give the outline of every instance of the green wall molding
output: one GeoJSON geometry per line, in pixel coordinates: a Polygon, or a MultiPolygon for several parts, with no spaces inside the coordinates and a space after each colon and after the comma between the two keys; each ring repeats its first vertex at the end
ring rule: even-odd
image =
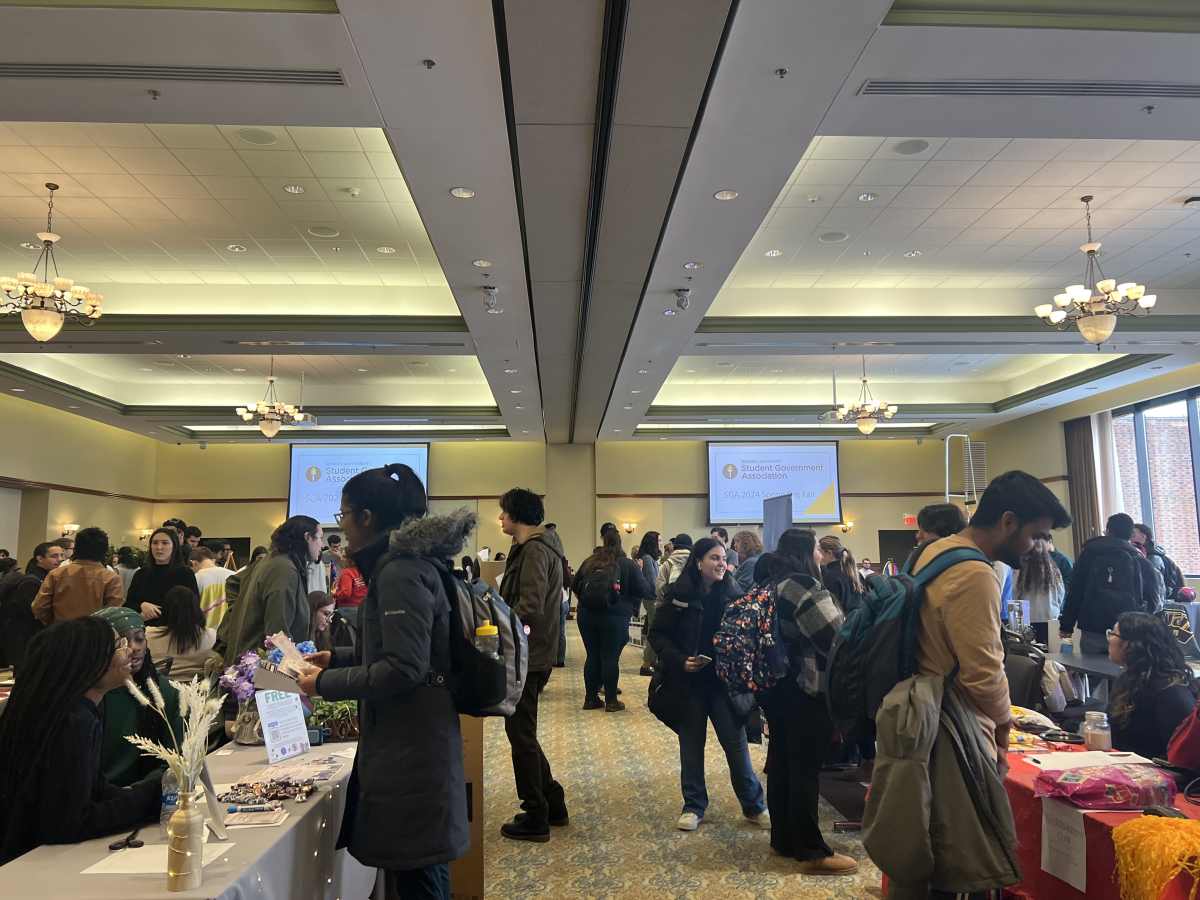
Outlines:
{"type": "MultiPolygon", "coordinates": [[[[830,316],[809,317],[789,316],[711,316],[703,318],[695,334],[766,334],[777,333],[800,334],[853,333],[1050,333],[1050,328],[1034,315],[1024,316],[830,316]]],[[[1118,331],[1128,333],[1161,333],[1200,332],[1200,315],[1154,315],[1139,319],[1123,317],[1118,326],[1118,331]]]]}
{"type": "Polygon", "coordinates": [[[1200,31],[1200,9],[1192,0],[1032,0],[896,0],[881,24],[890,25],[1006,27],[1196,33],[1200,31]]]}

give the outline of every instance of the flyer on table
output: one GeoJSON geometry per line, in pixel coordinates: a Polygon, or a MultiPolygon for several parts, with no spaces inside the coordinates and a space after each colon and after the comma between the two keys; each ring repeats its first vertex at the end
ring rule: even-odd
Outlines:
{"type": "Polygon", "coordinates": [[[340,506],[342,488],[349,479],[365,469],[379,468],[392,463],[402,463],[413,469],[423,484],[427,484],[428,444],[347,447],[292,444],[291,451],[288,516],[307,515],[324,525],[332,525],[340,506]]]}
{"type": "Polygon", "coordinates": [[[833,523],[841,520],[836,443],[778,443],[740,444],[708,443],[709,494],[709,521],[713,524],[749,524],[763,521],[763,499],[791,493],[793,498],[793,520],[797,523],[833,523]]]}

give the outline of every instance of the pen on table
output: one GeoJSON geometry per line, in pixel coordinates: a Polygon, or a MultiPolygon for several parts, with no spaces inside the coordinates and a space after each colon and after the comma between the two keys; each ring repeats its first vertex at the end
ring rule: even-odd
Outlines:
{"type": "Polygon", "coordinates": [[[281,807],[274,805],[256,805],[252,806],[229,806],[226,813],[255,812],[259,812],[276,811],[281,807]]]}

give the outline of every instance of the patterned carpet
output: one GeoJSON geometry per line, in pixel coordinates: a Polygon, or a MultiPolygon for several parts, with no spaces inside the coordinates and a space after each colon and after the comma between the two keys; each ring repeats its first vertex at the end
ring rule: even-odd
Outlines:
{"type": "MultiPolygon", "coordinates": [[[[854,876],[817,878],[795,874],[795,862],[768,855],[768,834],[743,819],[729,781],[723,753],[710,726],[706,757],[710,806],[702,826],[689,834],[674,827],[681,810],[677,737],[650,714],[645,705],[648,679],[638,676],[641,648],[627,647],[622,660],[622,698],[629,708],[624,712],[583,711],[583,648],[573,621],[568,623],[567,668],[555,670],[540,703],[539,736],[556,777],[565,787],[571,825],[552,829],[552,841],[544,844],[512,841],[500,836],[500,825],[520,811],[502,719],[485,721],[485,823],[486,889],[489,900],[541,897],[562,900],[635,897],[650,900],[759,900],[879,898],[880,873],[866,858],[857,835],[834,835],[830,846],[861,861],[854,876]]],[[[822,825],[827,837],[837,813],[822,800],[822,825]]],[[[763,747],[751,746],[752,760],[765,785],[763,747]]]]}

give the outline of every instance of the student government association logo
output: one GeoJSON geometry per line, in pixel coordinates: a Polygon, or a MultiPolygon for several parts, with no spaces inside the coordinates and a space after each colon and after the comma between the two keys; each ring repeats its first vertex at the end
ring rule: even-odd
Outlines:
{"type": "Polygon", "coordinates": [[[739,472],[738,468],[732,464],[727,464],[722,470],[724,477],[731,480],[736,478],[738,476],[739,472]]]}
{"type": "Polygon", "coordinates": [[[305,478],[310,482],[316,482],[322,479],[322,473],[321,469],[315,466],[310,466],[305,472],[305,478]]]}

